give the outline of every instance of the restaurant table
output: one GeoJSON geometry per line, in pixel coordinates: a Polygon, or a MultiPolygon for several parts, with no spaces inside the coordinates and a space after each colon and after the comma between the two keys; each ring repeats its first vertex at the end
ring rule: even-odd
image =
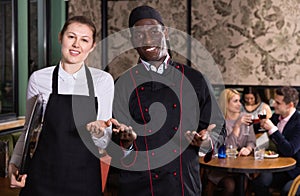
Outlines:
{"type": "Polygon", "coordinates": [[[295,159],[288,157],[269,158],[265,158],[262,160],[255,160],[253,156],[240,156],[236,158],[230,158],[220,159],[214,156],[211,161],[205,163],[202,156],[199,159],[200,165],[204,168],[217,170],[240,174],[242,174],[238,176],[240,177],[239,183],[237,187],[239,195],[245,195],[244,184],[245,173],[251,173],[274,172],[280,172],[290,170],[296,167],[296,163],[295,159]]]}

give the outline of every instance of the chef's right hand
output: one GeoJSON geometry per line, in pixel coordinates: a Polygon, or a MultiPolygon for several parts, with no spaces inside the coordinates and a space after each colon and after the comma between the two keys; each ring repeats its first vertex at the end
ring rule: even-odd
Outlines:
{"type": "Polygon", "coordinates": [[[10,186],[12,188],[20,188],[25,187],[25,184],[27,176],[26,174],[22,175],[18,175],[18,169],[15,165],[11,163],[10,165],[9,163],[9,170],[10,186]]]}

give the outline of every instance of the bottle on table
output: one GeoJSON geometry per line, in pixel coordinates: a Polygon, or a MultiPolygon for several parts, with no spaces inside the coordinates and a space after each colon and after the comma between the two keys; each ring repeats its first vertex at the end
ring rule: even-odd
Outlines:
{"type": "Polygon", "coordinates": [[[218,158],[226,158],[226,146],[224,143],[223,146],[222,144],[218,150],[218,158]]]}

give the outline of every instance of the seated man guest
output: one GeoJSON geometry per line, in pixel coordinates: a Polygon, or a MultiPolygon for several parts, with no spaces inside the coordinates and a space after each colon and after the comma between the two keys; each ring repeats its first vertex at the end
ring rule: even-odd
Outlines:
{"type": "Polygon", "coordinates": [[[293,157],[297,161],[296,166],[294,169],[285,172],[271,173],[261,173],[260,176],[253,181],[253,186],[255,195],[263,195],[265,196],[270,195],[269,191],[269,187],[275,187],[281,190],[281,195],[287,195],[289,190],[285,184],[296,177],[300,174],[300,114],[296,109],[299,99],[299,95],[296,89],[291,87],[283,87],[276,90],[274,108],[275,112],[270,119],[261,120],[261,127],[268,131],[269,138],[273,141],[277,148],[278,152],[280,156],[289,157],[293,157]]]}

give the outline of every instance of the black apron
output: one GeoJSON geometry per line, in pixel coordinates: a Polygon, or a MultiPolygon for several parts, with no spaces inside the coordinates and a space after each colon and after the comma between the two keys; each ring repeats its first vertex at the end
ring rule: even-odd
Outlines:
{"type": "Polygon", "coordinates": [[[100,165],[99,157],[95,156],[94,153],[97,153],[97,148],[94,144],[89,133],[85,128],[86,124],[96,120],[96,113],[97,101],[95,98],[92,77],[89,70],[85,65],[89,91],[89,96],[75,95],[64,95],[58,94],[58,72],[59,66],[56,66],[53,73],[52,86],[52,93],[49,98],[45,112],[43,128],[40,137],[36,151],[31,161],[25,187],[21,190],[20,195],[37,196],[84,196],[94,196],[102,195],[100,165]]]}

